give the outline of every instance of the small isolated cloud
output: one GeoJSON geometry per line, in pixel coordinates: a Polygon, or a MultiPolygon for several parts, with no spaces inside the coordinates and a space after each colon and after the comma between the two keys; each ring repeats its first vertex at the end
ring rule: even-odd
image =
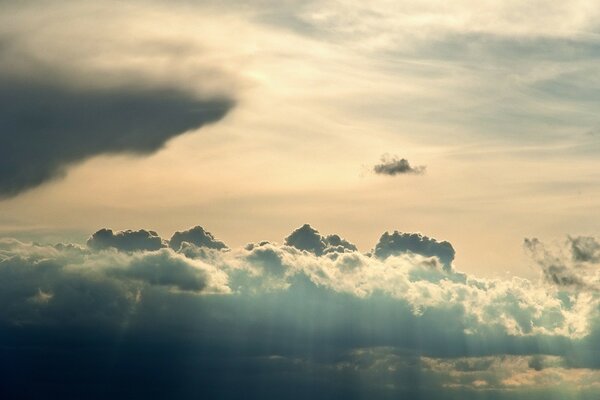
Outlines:
{"type": "Polygon", "coordinates": [[[88,239],[87,244],[89,248],[96,250],[102,250],[112,248],[122,251],[150,251],[157,250],[167,246],[156,232],[144,230],[136,230],[138,231],[129,230],[114,232],[110,229],[105,228],[96,232],[88,239]]]}
{"type": "Polygon", "coordinates": [[[426,167],[424,166],[411,166],[408,160],[397,156],[391,156],[387,154],[381,157],[381,164],[376,164],[373,168],[374,173],[381,175],[395,176],[401,174],[424,174],[426,167]]]}
{"type": "Polygon", "coordinates": [[[219,250],[227,248],[227,245],[221,241],[217,240],[211,233],[205,230],[200,226],[196,226],[186,231],[179,231],[174,233],[169,242],[170,247],[175,250],[179,250],[183,242],[186,242],[192,244],[198,247],[202,247],[219,250]]]}
{"type": "Polygon", "coordinates": [[[285,244],[301,250],[305,250],[318,256],[328,253],[342,253],[346,251],[355,251],[357,250],[356,246],[337,235],[322,236],[319,232],[308,224],[306,224],[291,233],[285,240],[285,244]]]}

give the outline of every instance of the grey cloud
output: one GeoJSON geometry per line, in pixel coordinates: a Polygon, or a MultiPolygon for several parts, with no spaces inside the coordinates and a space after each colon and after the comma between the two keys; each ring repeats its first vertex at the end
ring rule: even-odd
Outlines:
{"type": "Polygon", "coordinates": [[[179,250],[183,242],[190,243],[198,247],[203,247],[220,250],[221,249],[226,249],[227,247],[223,242],[216,239],[210,232],[206,231],[200,226],[196,226],[186,231],[179,231],[174,233],[169,242],[170,247],[175,250],[179,250]]]}
{"type": "Polygon", "coordinates": [[[576,261],[585,262],[596,262],[596,263],[600,261],[600,244],[595,238],[591,237],[585,237],[582,236],[578,237],[569,237],[573,259],[576,261]]]}
{"type": "Polygon", "coordinates": [[[373,170],[376,174],[393,176],[401,174],[424,174],[426,167],[424,166],[419,166],[413,167],[406,159],[395,156],[384,155],[381,159],[381,163],[374,166],[373,170]]]}
{"type": "Polygon", "coordinates": [[[438,241],[434,238],[430,238],[419,233],[402,233],[395,230],[393,233],[385,232],[381,237],[374,250],[374,255],[380,259],[384,259],[392,255],[396,255],[408,252],[428,256],[436,256],[443,264],[445,269],[450,270],[455,256],[455,251],[452,245],[446,241],[438,241]]]}
{"type": "Polygon", "coordinates": [[[310,252],[318,256],[328,253],[336,253],[348,251],[355,251],[357,250],[356,246],[336,235],[321,236],[319,232],[308,224],[306,224],[291,233],[285,240],[285,244],[303,250],[310,252]]]}
{"type": "Polygon", "coordinates": [[[157,250],[167,246],[155,231],[139,230],[135,231],[129,230],[114,232],[110,229],[105,228],[96,232],[88,239],[87,244],[91,249],[98,250],[102,250],[112,248],[123,251],[139,251],[146,250],[150,251],[157,250]]]}
{"type": "Polygon", "coordinates": [[[62,176],[69,165],[100,154],[128,153],[142,155],[157,151],[170,139],[185,132],[222,119],[234,107],[234,101],[229,97],[203,99],[178,88],[135,85],[92,89],[40,82],[36,79],[24,80],[0,75],[0,198],[13,196],[48,181],[62,176]]]}

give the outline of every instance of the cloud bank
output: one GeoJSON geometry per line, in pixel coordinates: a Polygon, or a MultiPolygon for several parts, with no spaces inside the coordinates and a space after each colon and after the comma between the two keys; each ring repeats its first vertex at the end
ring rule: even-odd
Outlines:
{"type": "MultiPolygon", "coordinates": [[[[147,230],[114,232],[106,228],[93,234],[86,247],[73,244],[44,245],[0,239],[0,352],[4,360],[2,393],[15,396],[27,381],[26,397],[47,396],[102,398],[127,394],[131,399],[170,394],[175,397],[242,398],[366,398],[488,399],[587,398],[597,391],[600,359],[594,350],[600,334],[596,264],[586,260],[586,269],[579,268],[581,255],[569,245],[579,238],[570,238],[559,261],[585,285],[574,291],[559,279],[536,282],[523,279],[482,279],[449,269],[440,258],[454,253],[451,244],[416,234],[385,233],[374,251],[365,254],[337,235],[322,236],[308,224],[292,232],[282,244],[262,242],[231,250],[200,226],[173,235],[172,244],[147,230]]],[[[534,259],[547,279],[546,254],[539,254],[541,243],[536,240],[534,259]]]]}

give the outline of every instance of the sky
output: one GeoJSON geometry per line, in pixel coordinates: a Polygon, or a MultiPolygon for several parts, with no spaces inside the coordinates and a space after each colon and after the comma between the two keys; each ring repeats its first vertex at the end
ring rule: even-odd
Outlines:
{"type": "Polygon", "coordinates": [[[0,1],[0,327],[1,353],[15,365],[0,383],[0,391],[14,397],[27,376],[35,382],[26,396],[72,398],[140,397],[283,398],[532,399],[589,399],[600,391],[600,355],[592,344],[600,338],[599,291],[600,120],[596,111],[600,100],[600,5],[594,1],[399,0],[213,1],[0,1]],[[157,377],[155,388],[143,388],[143,376],[157,377]]]}

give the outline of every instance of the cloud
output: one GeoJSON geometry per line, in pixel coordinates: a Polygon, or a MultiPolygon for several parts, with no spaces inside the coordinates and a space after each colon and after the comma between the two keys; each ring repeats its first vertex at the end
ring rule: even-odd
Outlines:
{"type": "Polygon", "coordinates": [[[406,159],[395,156],[385,155],[381,157],[381,164],[376,164],[373,168],[374,173],[381,175],[386,175],[393,176],[401,174],[424,174],[426,167],[424,166],[420,166],[412,167],[406,159]]]}
{"type": "Polygon", "coordinates": [[[68,166],[99,154],[130,154],[145,155],[157,151],[170,139],[185,132],[222,119],[234,106],[234,100],[226,97],[203,98],[174,87],[139,86],[141,85],[92,88],[74,87],[54,82],[40,82],[36,79],[22,80],[0,75],[0,180],[0,197],[13,196],[50,180],[63,176],[68,166]]]}
{"type": "Polygon", "coordinates": [[[151,251],[166,247],[166,245],[156,232],[141,229],[136,231],[131,230],[119,231],[115,233],[110,229],[105,228],[96,232],[88,239],[87,244],[91,249],[102,250],[111,248],[124,251],[140,251],[144,250],[151,251]]]}
{"type": "Polygon", "coordinates": [[[595,238],[591,237],[578,237],[568,237],[571,244],[571,250],[574,261],[585,262],[592,262],[596,263],[600,262],[600,244],[595,238]]]}
{"type": "Polygon", "coordinates": [[[285,240],[285,244],[303,250],[310,252],[318,256],[328,253],[336,252],[355,251],[357,250],[356,246],[337,235],[329,235],[325,237],[320,235],[319,232],[308,224],[305,224],[291,233],[285,240]]]}
{"type": "MultiPolygon", "coordinates": [[[[108,274],[154,285],[173,287],[184,291],[201,292],[205,290],[209,285],[211,268],[204,264],[173,253],[164,249],[159,251],[146,254],[137,254],[132,256],[125,268],[119,267],[108,267],[108,274]]],[[[218,290],[229,291],[226,285],[226,279],[223,274],[221,277],[223,286],[218,290]]]]}
{"type": "Polygon", "coordinates": [[[551,283],[566,290],[573,290],[585,292],[594,292],[600,290],[600,258],[598,254],[600,250],[600,245],[594,237],[569,237],[565,243],[549,247],[536,238],[524,239],[524,248],[541,269],[546,280],[551,283]]]}
{"type": "Polygon", "coordinates": [[[374,249],[374,255],[379,258],[384,259],[392,255],[400,254],[408,252],[428,256],[436,256],[443,264],[445,269],[450,270],[455,256],[455,251],[453,247],[449,242],[445,241],[440,242],[435,239],[424,236],[418,233],[402,233],[395,230],[393,233],[385,232],[380,238],[374,249]]]}
{"type": "MultiPolygon", "coordinates": [[[[298,400],[312,393],[314,398],[410,398],[447,399],[484,398],[491,388],[497,399],[553,398],[544,385],[553,376],[556,384],[584,393],[593,393],[600,363],[591,352],[600,331],[599,300],[588,293],[572,293],[567,296],[557,287],[523,279],[484,279],[448,271],[430,256],[404,251],[381,258],[344,248],[344,252],[316,252],[267,242],[228,251],[200,247],[184,241],[177,252],[168,247],[139,251],[149,241],[158,243],[158,236],[148,231],[122,231],[106,236],[127,242],[134,237],[142,241],[124,251],[74,245],[40,245],[2,238],[0,245],[0,354],[10,367],[0,369],[5,378],[2,393],[17,393],[27,375],[31,396],[102,398],[131,390],[131,398],[143,398],[161,393],[176,393],[175,397],[234,398],[269,398],[276,395],[298,400]],[[153,390],[146,390],[149,379],[153,390]]],[[[306,237],[325,239],[311,227],[297,229],[306,237]]]]}
{"type": "Polygon", "coordinates": [[[206,231],[200,226],[196,226],[188,230],[174,233],[169,242],[170,247],[175,250],[179,250],[183,242],[186,242],[194,245],[198,247],[203,247],[220,250],[221,249],[226,249],[227,247],[224,243],[216,239],[210,232],[206,231]]]}

